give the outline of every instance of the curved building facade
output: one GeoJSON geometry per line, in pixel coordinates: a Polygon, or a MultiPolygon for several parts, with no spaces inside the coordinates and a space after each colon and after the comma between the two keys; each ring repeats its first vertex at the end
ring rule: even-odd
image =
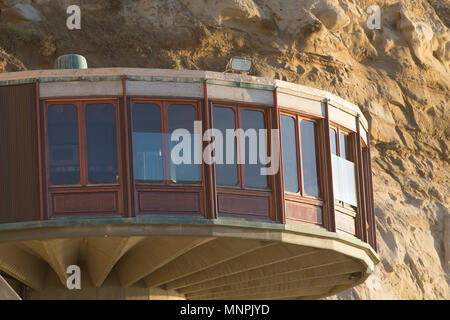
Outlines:
{"type": "Polygon", "coordinates": [[[109,68],[105,69],[43,70],[0,74],[0,227],[0,267],[4,290],[27,299],[285,299],[325,297],[362,283],[379,263],[376,245],[368,124],[358,107],[330,93],[282,81],[242,75],[211,72],[152,69],[109,68]],[[73,280],[70,266],[80,266],[81,288],[69,289],[66,284],[73,280]]]}

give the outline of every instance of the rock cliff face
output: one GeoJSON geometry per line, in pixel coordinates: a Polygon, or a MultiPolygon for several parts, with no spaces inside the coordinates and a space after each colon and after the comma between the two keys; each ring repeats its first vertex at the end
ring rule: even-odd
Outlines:
{"type": "Polygon", "coordinates": [[[281,79],[328,90],[359,105],[369,120],[371,128],[376,220],[380,255],[383,260],[376,272],[362,285],[332,298],[359,299],[450,299],[450,265],[450,155],[450,63],[449,0],[296,0],[170,0],[166,1],[132,0],[77,1],[71,0],[0,0],[0,71],[50,68],[56,56],[67,53],[79,53],[86,56],[90,67],[124,66],[132,67],[223,70],[230,56],[239,55],[251,57],[256,65],[252,75],[281,79]],[[66,7],[77,3],[82,9],[81,31],[66,29],[66,7]],[[366,24],[370,15],[365,10],[373,4],[381,8],[381,29],[370,30],[366,24]]]}

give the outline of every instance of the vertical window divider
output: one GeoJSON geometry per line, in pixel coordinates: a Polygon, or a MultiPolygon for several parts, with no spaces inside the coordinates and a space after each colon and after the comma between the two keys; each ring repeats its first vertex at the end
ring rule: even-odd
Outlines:
{"type": "Polygon", "coordinates": [[[368,242],[369,237],[367,231],[367,219],[365,209],[364,184],[362,161],[362,154],[360,128],[360,120],[359,113],[356,119],[357,125],[356,123],[357,130],[355,135],[356,143],[354,146],[356,157],[355,159],[357,171],[356,178],[357,176],[357,185],[358,205],[357,210],[361,220],[362,229],[361,240],[368,242]]]}
{"type": "MultiPolygon", "coordinates": [[[[236,158],[238,174],[238,178],[239,180],[238,185],[241,189],[244,188],[245,183],[244,182],[244,175],[243,164],[239,164],[239,160],[242,155],[241,152],[242,144],[241,146],[242,141],[236,137],[236,158]]],[[[234,110],[235,116],[235,130],[242,129],[241,124],[241,115],[240,108],[233,106],[232,109],[234,110]]]]}
{"type": "MultiPolygon", "coordinates": [[[[271,191],[272,195],[272,200],[271,204],[270,217],[273,221],[277,221],[276,204],[276,183],[275,174],[272,174],[268,180],[268,185],[271,191]]],[[[273,158],[274,156],[272,153],[272,122],[273,124],[272,118],[272,114],[271,109],[266,109],[265,112],[267,116],[266,119],[267,141],[267,146],[266,151],[267,155],[270,151],[270,156],[273,162],[273,158]]],[[[281,152],[281,147],[280,145],[279,151],[281,152]]]]}
{"type": "MultiPolygon", "coordinates": [[[[216,219],[218,216],[216,208],[216,192],[215,169],[215,163],[207,164],[203,161],[203,151],[206,144],[202,139],[202,152],[201,157],[203,166],[206,166],[207,174],[204,181],[203,187],[202,187],[205,201],[209,210],[205,210],[205,217],[212,219],[216,219]],[[206,201],[206,198],[209,194],[209,197],[206,201]]],[[[203,117],[205,120],[204,128],[204,132],[212,128],[213,128],[212,107],[209,102],[208,95],[207,81],[206,78],[203,82],[203,93],[204,97],[203,106],[203,117]]],[[[204,172],[204,169],[201,170],[204,172]]]]}
{"type": "Polygon", "coordinates": [[[360,169],[359,171],[361,165],[359,155],[358,157],[359,148],[357,140],[360,134],[356,133],[356,134],[352,135],[353,145],[352,150],[352,155],[354,159],[356,173],[355,175],[356,181],[357,197],[358,205],[356,209],[356,236],[364,241],[365,237],[364,232],[364,223],[362,201],[360,191],[363,185],[360,174],[360,169]]]}
{"type": "Polygon", "coordinates": [[[295,117],[295,121],[296,127],[295,125],[296,131],[296,145],[297,151],[296,149],[297,158],[298,176],[298,180],[299,192],[300,196],[304,197],[305,193],[304,191],[303,180],[303,170],[302,172],[303,166],[302,161],[301,144],[301,140],[300,123],[301,119],[298,115],[295,117]]]}
{"type": "MultiPolygon", "coordinates": [[[[124,176],[123,167],[122,165],[124,156],[123,155],[125,148],[122,144],[121,131],[122,133],[122,125],[120,119],[120,103],[119,99],[115,99],[112,104],[115,110],[115,120],[116,124],[115,132],[117,148],[116,152],[118,179],[117,177],[117,182],[123,191],[124,176]]],[[[127,166],[128,169],[128,163],[127,166]]],[[[127,190],[124,191],[127,192],[127,190]]]]}
{"type": "Polygon", "coordinates": [[[87,152],[87,145],[86,140],[87,136],[86,131],[86,123],[85,112],[86,102],[78,102],[77,105],[78,116],[79,144],[80,168],[80,181],[82,186],[85,187],[88,183],[87,152]]]}
{"type": "Polygon", "coordinates": [[[324,102],[325,106],[325,119],[324,124],[325,122],[326,148],[327,169],[328,179],[328,205],[329,223],[328,230],[332,232],[336,232],[335,211],[334,201],[333,178],[332,170],[331,149],[330,130],[329,107],[329,100],[325,98],[324,102]]]}
{"type": "Polygon", "coordinates": [[[43,176],[43,168],[42,161],[43,157],[42,148],[41,125],[41,121],[40,98],[40,90],[39,79],[36,79],[35,88],[36,113],[36,122],[37,135],[38,165],[39,163],[38,172],[39,194],[39,210],[40,220],[44,220],[44,200],[43,183],[44,185],[43,176]]]}
{"type": "Polygon", "coordinates": [[[134,203],[132,208],[133,208],[132,216],[136,216],[137,209],[138,203],[138,194],[136,186],[134,158],[134,152],[133,129],[133,111],[134,101],[131,97],[129,105],[127,100],[125,103],[125,110],[127,115],[126,118],[130,117],[128,121],[129,128],[127,132],[126,131],[126,136],[129,136],[129,144],[127,149],[127,153],[129,153],[130,157],[130,162],[131,166],[130,173],[130,185],[133,189],[129,191],[132,192],[132,196],[128,200],[129,203],[133,199],[134,203]]]}
{"type": "MultiPolygon", "coordinates": [[[[118,138],[121,139],[123,133],[124,141],[124,146],[122,152],[125,156],[125,176],[122,180],[121,186],[125,189],[127,208],[127,216],[130,217],[134,215],[133,210],[132,198],[131,193],[131,184],[134,184],[134,179],[131,179],[131,172],[134,166],[130,161],[130,148],[132,144],[132,134],[130,135],[129,127],[130,127],[128,112],[127,90],[126,87],[126,79],[125,75],[122,79],[122,110],[124,119],[123,120],[123,129],[121,125],[120,130],[116,130],[120,133],[118,138]]],[[[117,122],[119,126],[120,124],[120,117],[117,122]]],[[[119,116],[121,111],[119,109],[118,111],[119,116]]],[[[120,109],[120,103],[118,108],[120,109]]],[[[132,189],[135,189],[134,185],[132,189]]]]}
{"type": "MultiPolygon", "coordinates": [[[[320,169],[321,175],[320,180],[321,182],[320,191],[323,201],[323,212],[328,212],[329,208],[329,201],[328,184],[326,170],[327,170],[326,147],[326,138],[325,129],[326,131],[325,119],[320,120],[322,121],[318,121],[318,141],[319,147],[318,147],[320,163],[320,169]]],[[[323,225],[326,229],[330,229],[330,219],[329,215],[322,214],[323,218],[323,225]]]]}
{"type": "Polygon", "coordinates": [[[161,124],[162,140],[162,151],[163,173],[163,180],[165,185],[170,185],[169,175],[170,177],[170,167],[169,163],[170,157],[168,145],[169,144],[168,137],[168,115],[167,111],[169,102],[165,101],[157,104],[160,108],[160,118],[161,124]]]}
{"type": "MultiPolygon", "coordinates": [[[[274,117],[274,121],[275,129],[277,129],[278,133],[279,156],[279,169],[277,174],[278,180],[276,178],[279,192],[279,207],[277,208],[279,211],[279,217],[280,223],[284,224],[286,223],[285,206],[285,195],[283,176],[283,165],[282,152],[281,129],[281,114],[280,109],[278,103],[278,91],[276,85],[273,90],[274,117]]],[[[275,190],[276,190],[274,185],[274,194],[276,194],[275,190]]]]}
{"type": "Polygon", "coordinates": [[[339,127],[336,127],[336,155],[340,157],[341,157],[340,150],[341,150],[340,145],[340,131],[339,127]]]}
{"type": "Polygon", "coordinates": [[[372,246],[377,253],[378,249],[376,235],[376,223],[374,211],[374,205],[373,188],[372,173],[371,158],[370,143],[371,141],[370,136],[370,132],[367,132],[367,160],[366,160],[368,176],[367,179],[367,184],[366,186],[368,194],[368,214],[371,220],[371,234],[373,241],[372,246]]]}

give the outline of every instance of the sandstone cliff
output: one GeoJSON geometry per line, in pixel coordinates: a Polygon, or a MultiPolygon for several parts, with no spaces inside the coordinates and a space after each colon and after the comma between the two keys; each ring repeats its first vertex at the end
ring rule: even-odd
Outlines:
{"type": "Polygon", "coordinates": [[[74,0],[0,0],[0,71],[51,68],[56,56],[67,53],[79,53],[87,57],[90,67],[123,66],[133,67],[223,70],[230,56],[242,55],[251,57],[255,63],[254,75],[281,79],[328,90],[359,105],[369,120],[371,129],[377,232],[382,263],[366,283],[336,297],[347,299],[450,299],[450,161],[449,157],[450,139],[450,33],[448,27],[450,19],[450,0],[444,0],[276,0],[104,0],[100,1],[74,0]],[[68,31],[66,27],[66,7],[71,4],[79,4],[82,9],[81,30],[68,31]],[[369,15],[365,11],[371,4],[381,7],[381,29],[370,30],[366,24],[369,15]]]}

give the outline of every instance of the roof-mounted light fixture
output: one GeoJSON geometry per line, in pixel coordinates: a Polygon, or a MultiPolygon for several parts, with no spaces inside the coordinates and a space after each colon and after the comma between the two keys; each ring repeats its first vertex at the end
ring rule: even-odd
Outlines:
{"type": "Polygon", "coordinates": [[[251,59],[242,57],[232,57],[227,64],[225,72],[233,71],[249,73],[251,69],[253,64],[251,59]]]}

